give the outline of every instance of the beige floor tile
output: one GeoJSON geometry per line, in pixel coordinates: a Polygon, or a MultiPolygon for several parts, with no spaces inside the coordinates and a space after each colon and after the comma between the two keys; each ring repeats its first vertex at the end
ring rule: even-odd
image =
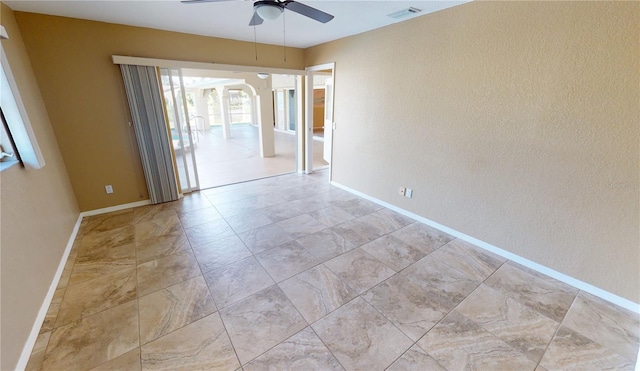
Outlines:
{"type": "Polygon", "coordinates": [[[196,277],[150,294],[139,299],[140,325],[140,344],[145,344],[208,315],[216,311],[216,307],[203,277],[196,277]]]}
{"type": "Polygon", "coordinates": [[[135,237],[136,241],[140,241],[159,236],[180,233],[182,232],[182,225],[176,213],[168,216],[158,217],[148,221],[139,223],[135,225],[135,237]]]}
{"type": "Polygon", "coordinates": [[[128,226],[126,227],[83,235],[80,250],[96,247],[113,247],[125,244],[129,244],[134,242],[134,226],[128,226]]]}
{"type": "Polygon", "coordinates": [[[91,371],[120,371],[118,370],[127,371],[141,371],[141,359],[140,348],[138,347],[133,350],[115,358],[100,365],[90,370],[91,371]]]}
{"type": "Polygon", "coordinates": [[[289,234],[276,224],[272,224],[264,227],[259,228],[238,234],[239,237],[254,254],[257,254],[277,246],[295,240],[289,234]]]}
{"type": "Polygon", "coordinates": [[[81,241],[82,237],[78,237],[74,243],[74,247],[72,249],[66,262],[58,284],[57,289],[61,289],[67,286],[72,273],[76,258],[78,253],[80,244],[78,241],[81,241]]]}
{"type": "Polygon", "coordinates": [[[319,321],[312,325],[314,330],[343,366],[348,370],[381,370],[386,368],[408,349],[412,346],[413,342],[408,338],[372,307],[359,297],[338,309],[319,321]]]}
{"type": "Polygon", "coordinates": [[[240,233],[244,232],[265,226],[273,223],[273,221],[267,216],[263,214],[259,211],[252,211],[250,212],[244,213],[225,218],[227,222],[236,233],[240,233]]]}
{"type": "Polygon", "coordinates": [[[79,251],[68,284],[73,285],[85,281],[100,277],[126,269],[136,268],[136,252],[134,244],[126,244],[113,247],[105,246],[96,246],[79,251]]]}
{"type": "Polygon", "coordinates": [[[606,348],[571,330],[566,327],[562,326],[554,338],[544,356],[540,364],[548,370],[614,370],[621,370],[634,371],[634,362],[610,351],[606,348]]]}
{"type": "Polygon", "coordinates": [[[262,209],[284,203],[288,201],[287,197],[284,197],[280,192],[275,192],[284,188],[276,186],[271,186],[267,184],[264,184],[259,191],[256,191],[256,196],[248,199],[247,200],[253,204],[258,209],[262,209]]]}
{"type": "Polygon", "coordinates": [[[519,268],[515,263],[507,262],[498,269],[492,276],[487,279],[486,284],[494,288],[502,291],[507,295],[535,310],[558,322],[562,321],[577,294],[578,290],[570,286],[555,280],[542,278],[519,268]]]}
{"type": "Polygon", "coordinates": [[[261,209],[260,210],[261,213],[266,216],[274,222],[280,221],[301,215],[305,213],[305,210],[301,209],[290,203],[283,203],[261,209]]]}
{"type": "Polygon", "coordinates": [[[317,232],[326,228],[326,226],[316,220],[308,214],[304,214],[292,218],[281,221],[276,223],[277,226],[281,228],[294,239],[297,239],[308,235],[317,232]]]}
{"type": "Polygon", "coordinates": [[[224,218],[228,218],[233,216],[258,210],[268,206],[263,206],[256,204],[255,196],[248,198],[244,198],[240,200],[230,202],[222,203],[216,203],[215,206],[218,211],[224,218]]]}
{"type": "Polygon", "coordinates": [[[361,246],[363,250],[372,255],[395,270],[400,271],[424,257],[426,254],[422,251],[408,244],[393,236],[387,235],[361,246]]]}
{"type": "Polygon", "coordinates": [[[276,284],[269,275],[255,258],[251,256],[220,268],[206,273],[204,276],[211,293],[218,308],[223,308],[271,286],[276,284]]]}
{"type": "Polygon", "coordinates": [[[480,285],[480,281],[476,281],[462,273],[452,268],[441,261],[429,255],[405,269],[400,273],[419,286],[430,294],[430,300],[437,302],[440,307],[450,311],[461,302],[480,285]]]}
{"type": "Polygon", "coordinates": [[[455,239],[445,245],[430,255],[440,260],[455,269],[478,281],[483,281],[499,268],[506,260],[506,259],[459,239],[455,239]]]}
{"type": "Polygon", "coordinates": [[[197,276],[201,274],[197,261],[191,251],[186,252],[174,255],[170,255],[159,259],[154,260],[138,265],[137,270],[138,296],[141,297],[158,290],[197,276]]]}
{"type": "Polygon", "coordinates": [[[128,226],[133,225],[133,208],[120,211],[99,215],[87,218],[87,222],[83,229],[83,233],[87,234],[92,233],[101,232],[121,228],[128,226]]]}
{"type": "Polygon", "coordinates": [[[322,209],[329,207],[331,204],[318,195],[314,195],[310,197],[305,197],[300,199],[289,202],[288,204],[292,206],[305,211],[305,213],[310,213],[322,209]]]}
{"type": "Polygon", "coordinates": [[[172,203],[172,206],[177,210],[178,214],[187,213],[195,211],[212,207],[213,205],[203,193],[196,191],[186,195],[181,199],[172,203]]]}
{"type": "Polygon", "coordinates": [[[458,313],[453,311],[416,343],[418,346],[429,353],[439,364],[450,370],[534,370],[537,364],[512,348],[498,338],[483,329],[477,324],[458,313]]]}
{"type": "Polygon", "coordinates": [[[421,223],[416,222],[400,229],[392,233],[391,235],[421,250],[426,254],[430,254],[437,249],[451,241],[454,237],[421,223]]]}
{"type": "Polygon", "coordinates": [[[336,202],[353,200],[359,197],[354,194],[339,188],[331,187],[329,191],[318,195],[323,198],[327,201],[332,203],[334,206],[336,202]]]}
{"type": "Polygon", "coordinates": [[[364,221],[359,218],[332,227],[331,229],[342,236],[346,240],[356,246],[360,246],[372,241],[384,235],[383,231],[374,225],[364,221]]]}
{"type": "Polygon", "coordinates": [[[234,236],[213,242],[209,244],[193,248],[193,251],[202,271],[206,273],[211,270],[220,268],[224,266],[250,256],[252,255],[251,253],[244,244],[237,236],[234,236]]]}
{"type": "Polygon", "coordinates": [[[285,295],[277,286],[272,286],[237,303],[221,310],[220,313],[239,359],[243,365],[260,355],[301,330],[308,325],[285,295]]]}
{"type": "Polygon", "coordinates": [[[40,333],[37,338],[32,351],[26,367],[24,371],[38,371],[41,369],[45,354],[46,349],[51,335],[51,331],[48,332],[40,333]]]}
{"type": "Polygon", "coordinates": [[[249,190],[242,188],[246,186],[246,183],[239,183],[213,188],[209,188],[201,191],[214,206],[225,204],[253,197],[255,196],[255,193],[249,190]]]}
{"type": "Polygon", "coordinates": [[[458,306],[456,310],[508,344],[525,355],[534,362],[539,362],[560,324],[539,313],[532,310],[503,294],[483,284],[458,306]]]}
{"type": "Polygon", "coordinates": [[[278,284],[287,296],[296,307],[308,323],[313,323],[357,296],[357,292],[352,289],[327,268],[322,265],[319,265],[278,284]]]}
{"type": "Polygon", "coordinates": [[[417,341],[440,320],[447,314],[447,311],[435,302],[430,300],[428,293],[401,275],[395,275],[366,292],[361,297],[381,313],[413,341],[417,341]]]}
{"type": "Polygon", "coordinates": [[[27,369],[64,370],[71,369],[122,370],[161,369],[226,369],[239,371],[241,359],[246,370],[280,369],[417,370],[467,369],[552,371],[557,370],[633,369],[640,344],[640,316],[553,279],[467,243],[329,184],[329,170],[306,175],[291,174],[191,193],[178,201],[83,218],[27,369]]]}
{"type": "Polygon", "coordinates": [[[282,281],[295,275],[319,264],[321,260],[312,255],[296,242],[292,241],[282,245],[275,247],[255,256],[258,260],[276,282],[282,281]]]}
{"type": "Polygon", "coordinates": [[[343,370],[341,365],[316,335],[311,328],[306,328],[254,360],[243,367],[244,371],[281,370],[343,370]]]}
{"type": "Polygon", "coordinates": [[[214,207],[201,208],[203,209],[184,211],[180,211],[179,216],[181,223],[184,228],[188,228],[193,227],[210,222],[222,219],[222,215],[214,207]]]}
{"type": "Polygon", "coordinates": [[[637,359],[640,342],[640,315],[606,302],[601,299],[581,291],[564,319],[563,325],[570,329],[575,331],[615,353],[620,355],[632,361],[637,359]]]}
{"type": "Polygon", "coordinates": [[[65,287],[56,290],[52,299],[52,301],[48,309],[44,320],[40,330],[40,334],[46,332],[51,331],[54,327],[63,297],[66,290],[66,288],[65,287]]]}
{"type": "Polygon", "coordinates": [[[395,271],[387,266],[371,255],[359,248],[357,248],[326,262],[325,265],[328,268],[360,294],[367,290],[395,274],[395,271]]]}
{"type": "Polygon", "coordinates": [[[328,227],[332,227],[355,218],[354,216],[339,208],[334,206],[330,206],[313,211],[308,214],[321,223],[328,227]]]}
{"type": "Polygon", "coordinates": [[[171,255],[178,255],[190,251],[191,247],[185,233],[181,231],[175,234],[172,234],[155,237],[140,241],[136,241],[136,254],[137,264],[141,264],[171,255]]]}
{"type": "Polygon", "coordinates": [[[174,203],[169,202],[155,205],[150,205],[134,208],[134,223],[136,224],[146,222],[156,218],[161,218],[174,215],[178,215],[174,207],[174,203]]]}
{"type": "Polygon", "coordinates": [[[240,366],[228,336],[217,312],[195,322],[141,347],[142,370],[234,370],[240,366]]]}
{"type": "Polygon", "coordinates": [[[357,218],[361,217],[374,212],[378,210],[382,209],[382,207],[370,201],[360,198],[347,199],[349,200],[337,201],[333,202],[333,206],[335,206],[350,214],[357,218]]]}
{"type": "Polygon", "coordinates": [[[126,269],[74,285],[69,285],[66,289],[55,324],[56,327],[66,324],[119,305],[135,299],[136,297],[136,274],[135,269],[126,269]]]}
{"type": "Polygon", "coordinates": [[[43,364],[43,370],[69,370],[76,369],[80,364],[84,368],[89,369],[115,358],[132,350],[139,346],[138,331],[138,310],[136,301],[131,301],[56,329],[52,333],[43,364]]]}
{"type": "Polygon", "coordinates": [[[360,220],[370,224],[381,230],[383,234],[391,233],[414,222],[414,220],[404,216],[388,209],[384,208],[383,209],[361,217],[360,220]]]}
{"type": "Polygon", "coordinates": [[[314,194],[311,191],[303,188],[303,185],[298,185],[291,188],[282,189],[271,194],[274,195],[285,202],[289,202],[309,197],[314,194]]]}
{"type": "Polygon", "coordinates": [[[334,231],[330,229],[325,229],[297,240],[299,244],[313,255],[324,261],[328,260],[342,254],[355,248],[356,246],[334,231]]]}
{"type": "Polygon", "coordinates": [[[416,345],[414,345],[389,367],[386,371],[446,371],[440,364],[423,350],[416,345]]]}
{"type": "Polygon", "coordinates": [[[225,220],[217,220],[208,223],[185,229],[186,234],[192,247],[200,246],[225,238],[230,237],[235,235],[235,233],[225,220]]]}

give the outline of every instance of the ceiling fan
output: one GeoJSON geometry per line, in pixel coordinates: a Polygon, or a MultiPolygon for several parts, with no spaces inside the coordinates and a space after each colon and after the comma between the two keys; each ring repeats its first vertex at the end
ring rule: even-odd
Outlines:
{"type": "MultiPolygon", "coordinates": [[[[258,0],[260,1],[255,1],[253,5],[254,13],[250,21],[249,26],[254,26],[262,24],[264,20],[274,20],[278,18],[282,12],[286,9],[310,18],[322,23],[326,23],[333,19],[334,16],[314,8],[293,0],[258,0]]],[[[182,3],[189,4],[210,2],[233,1],[231,0],[183,0],[182,3]]]]}

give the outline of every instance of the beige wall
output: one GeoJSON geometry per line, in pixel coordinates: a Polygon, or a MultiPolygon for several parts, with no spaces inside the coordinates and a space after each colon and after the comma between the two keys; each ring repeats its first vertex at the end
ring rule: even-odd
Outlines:
{"type": "Polygon", "coordinates": [[[633,301],[640,302],[639,182],[640,52],[639,44],[640,4],[636,2],[473,2],[392,26],[305,50],[306,66],[336,61],[335,102],[336,133],[334,137],[333,180],[633,301]],[[396,195],[399,185],[414,188],[413,200],[396,195]]]}
{"type": "Polygon", "coordinates": [[[288,49],[285,64],[281,46],[258,45],[258,61],[252,43],[96,22],[28,13],[16,12],[16,18],[22,32],[52,125],[57,137],[81,211],[91,210],[143,200],[148,197],[132,128],[128,128],[129,113],[119,68],[111,62],[111,55],[119,55],[240,65],[256,65],[281,68],[303,69],[303,51],[299,49],[288,49]],[[107,184],[113,185],[114,194],[108,196],[103,188],[107,184]]]}
{"type": "Polygon", "coordinates": [[[11,39],[1,41],[18,86],[37,140],[47,165],[38,170],[23,169],[15,166],[0,174],[1,190],[0,194],[1,230],[0,244],[1,248],[1,354],[0,369],[7,370],[14,368],[44,300],[78,216],[79,212],[61,155],[17,24],[12,11],[2,3],[1,20],[11,39]]]}

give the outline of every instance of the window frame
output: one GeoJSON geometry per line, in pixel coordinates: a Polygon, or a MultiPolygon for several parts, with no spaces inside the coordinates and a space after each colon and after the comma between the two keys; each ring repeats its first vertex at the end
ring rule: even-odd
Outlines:
{"type": "MultiPolygon", "coordinates": [[[[8,137],[12,139],[14,148],[12,149],[19,155],[24,167],[35,169],[39,169],[45,166],[45,161],[40,149],[27,112],[20,94],[20,91],[14,77],[3,46],[0,43],[0,60],[1,64],[0,69],[0,104],[4,117],[4,124],[8,137]]],[[[1,30],[3,40],[9,39],[3,26],[1,30]]],[[[3,161],[9,163],[12,161],[3,161]]]]}

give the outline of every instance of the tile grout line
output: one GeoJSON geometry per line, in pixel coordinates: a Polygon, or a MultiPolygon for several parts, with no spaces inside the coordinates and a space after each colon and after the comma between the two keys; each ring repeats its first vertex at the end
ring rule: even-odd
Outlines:
{"type": "Polygon", "coordinates": [[[536,368],[540,366],[541,366],[542,361],[548,350],[555,339],[558,333],[562,327],[570,310],[575,304],[578,296],[581,290],[578,290],[575,295],[570,306],[568,308],[562,319],[559,323],[553,335],[547,344],[538,363],[537,364],[536,368]]]}

